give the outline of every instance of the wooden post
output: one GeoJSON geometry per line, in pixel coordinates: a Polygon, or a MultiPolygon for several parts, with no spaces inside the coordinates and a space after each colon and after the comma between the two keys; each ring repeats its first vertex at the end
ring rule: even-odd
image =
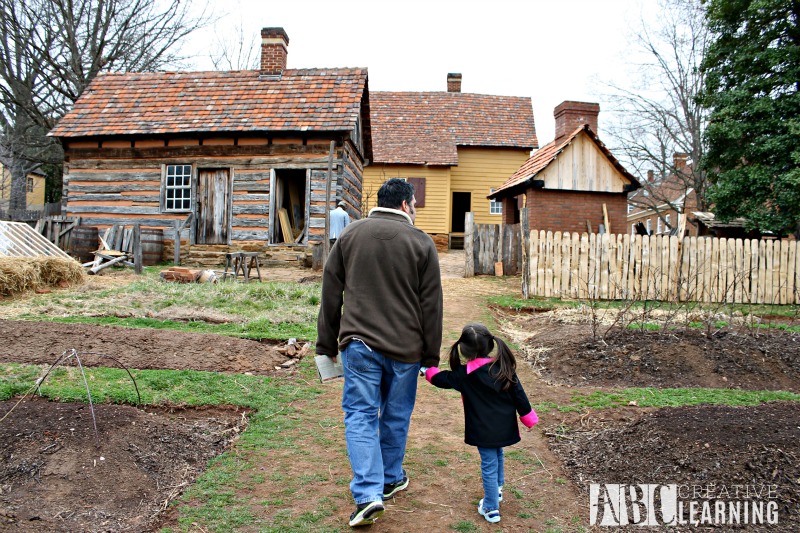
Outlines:
{"type": "Polygon", "coordinates": [[[323,268],[327,260],[330,249],[330,206],[331,186],[333,161],[335,153],[336,140],[331,140],[328,162],[328,168],[326,180],[326,187],[324,213],[325,217],[324,234],[322,253],[322,262],[323,268]]]}
{"type": "Polygon", "coordinates": [[[180,263],[180,251],[181,229],[182,224],[179,220],[175,222],[174,237],[174,265],[179,267],[180,263]]]}
{"type": "Polygon", "coordinates": [[[530,235],[528,215],[528,211],[527,207],[522,207],[520,214],[520,227],[522,248],[521,267],[522,295],[523,299],[529,299],[529,289],[531,276],[530,267],[530,235]]]}
{"type": "Polygon", "coordinates": [[[142,273],[143,266],[142,263],[141,234],[141,228],[139,224],[135,224],[133,227],[132,240],[133,240],[132,247],[134,255],[134,270],[137,275],[142,273]]]}
{"type": "Polygon", "coordinates": [[[464,251],[465,251],[465,278],[474,277],[475,273],[475,269],[473,243],[473,237],[475,229],[474,226],[474,216],[472,212],[467,212],[465,216],[464,251]]]}
{"type": "Polygon", "coordinates": [[[602,204],[603,213],[605,228],[605,232],[609,234],[611,233],[611,231],[608,216],[606,203],[602,204]]]}

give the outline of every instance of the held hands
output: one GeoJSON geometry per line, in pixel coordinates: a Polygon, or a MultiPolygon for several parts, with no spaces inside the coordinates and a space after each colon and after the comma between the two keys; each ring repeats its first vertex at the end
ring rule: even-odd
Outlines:
{"type": "Polygon", "coordinates": [[[420,366],[419,375],[420,376],[425,377],[428,367],[422,366],[420,366]]]}

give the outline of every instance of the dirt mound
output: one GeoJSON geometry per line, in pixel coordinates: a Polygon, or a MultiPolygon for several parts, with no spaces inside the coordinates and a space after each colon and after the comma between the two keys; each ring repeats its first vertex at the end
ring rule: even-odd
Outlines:
{"type": "MultiPolygon", "coordinates": [[[[750,531],[800,531],[800,467],[797,438],[800,434],[800,404],[785,402],[776,402],[753,407],[703,406],[659,409],[627,423],[598,429],[600,424],[565,420],[549,428],[551,447],[562,459],[569,475],[582,491],[588,495],[590,484],[676,484],[680,487],[678,500],[709,501],[712,509],[716,502],[775,502],[779,523],[742,527],[750,531]],[[698,494],[694,487],[700,487],[703,492],[698,494]]],[[[739,529],[734,523],[724,528],[739,529]]]]}
{"type": "Polygon", "coordinates": [[[748,390],[773,390],[800,391],[800,335],[779,330],[745,332],[730,328],[721,329],[710,335],[701,330],[687,328],[666,332],[655,332],[615,328],[603,337],[591,335],[591,328],[584,324],[562,324],[544,323],[535,317],[516,318],[514,327],[531,333],[524,342],[529,360],[533,359],[537,370],[549,381],[571,385],[738,388],[748,390]]]}
{"type": "Polygon", "coordinates": [[[58,403],[35,398],[22,402],[11,411],[17,401],[0,402],[0,415],[7,415],[0,428],[0,531],[43,532],[89,531],[150,531],[160,512],[205,469],[208,460],[224,451],[244,428],[245,413],[235,408],[177,408],[165,409],[148,406],[145,410],[123,405],[96,405],[95,410],[99,441],[95,437],[89,405],[80,403],[58,403]]]}
{"type": "MultiPolygon", "coordinates": [[[[277,341],[257,341],[216,335],[162,330],[45,322],[0,320],[0,338],[5,339],[0,348],[0,360],[32,364],[52,364],[65,350],[73,348],[80,352],[89,352],[108,355],[118,360],[128,368],[145,369],[189,369],[202,371],[262,374],[273,374],[287,371],[275,369],[289,358],[278,350],[281,343],[277,341]]],[[[81,361],[87,365],[109,366],[109,360],[84,356],[81,361]]]]}

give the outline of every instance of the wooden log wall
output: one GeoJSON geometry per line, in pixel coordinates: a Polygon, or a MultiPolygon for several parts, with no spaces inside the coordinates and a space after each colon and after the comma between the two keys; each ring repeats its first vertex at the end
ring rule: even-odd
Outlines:
{"type": "MultiPolygon", "coordinates": [[[[324,229],[324,196],[327,171],[329,141],[303,144],[302,140],[287,139],[282,143],[255,145],[230,145],[108,149],[98,148],[68,149],[64,180],[67,199],[66,215],[82,217],[82,224],[106,228],[116,224],[132,224],[165,229],[165,239],[173,239],[175,223],[186,219],[188,212],[165,212],[160,208],[161,196],[162,164],[193,164],[196,168],[217,168],[230,169],[232,176],[230,238],[232,242],[255,241],[269,242],[270,183],[271,169],[306,169],[310,176],[309,241],[321,240],[324,229]]],[[[354,207],[351,216],[360,215],[362,164],[351,143],[347,141],[344,148],[339,147],[334,162],[334,189],[332,197],[337,200],[343,197],[354,207]]]]}

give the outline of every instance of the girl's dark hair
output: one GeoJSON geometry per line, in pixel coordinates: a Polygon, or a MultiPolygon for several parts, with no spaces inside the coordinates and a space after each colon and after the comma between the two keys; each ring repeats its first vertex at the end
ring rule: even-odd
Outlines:
{"type": "Polygon", "coordinates": [[[461,367],[461,355],[468,361],[481,357],[486,357],[497,345],[497,356],[491,367],[496,367],[495,375],[498,381],[502,382],[502,390],[508,390],[515,381],[516,363],[514,355],[503,340],[494,336],[483,323],[467,324],[463,329],[460,337],[452,346],[450,350],[449,362],[451,370],[456,370],[461,367]]]}

